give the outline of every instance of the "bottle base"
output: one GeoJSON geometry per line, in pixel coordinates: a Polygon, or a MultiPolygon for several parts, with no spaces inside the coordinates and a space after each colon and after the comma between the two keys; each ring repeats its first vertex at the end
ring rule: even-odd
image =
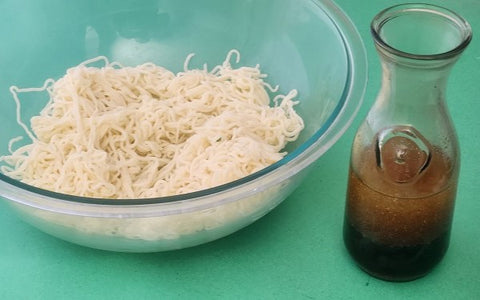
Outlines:
{"type": "Polygon", "coordinates": [[[385,281],[400,282],[412,281],[420,278],[428,274],[442,259],[446,252],[449,242],[449,232],[445,232],[428,244],[405,246],[393,246],[378,244],[365,237],[351,225],[346,223],[344,227],[344,240],[347,250],[362,270],[374,277],[385,281]]]}

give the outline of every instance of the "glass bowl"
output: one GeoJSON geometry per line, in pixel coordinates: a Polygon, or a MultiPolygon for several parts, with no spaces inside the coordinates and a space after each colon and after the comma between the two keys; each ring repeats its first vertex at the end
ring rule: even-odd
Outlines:
{"type": "MultiPolygon", "coordinates": [[[[348,18],[332,1],[302,0],[227,1],[219,0],[189,1],[185,0],[145,1],[47,1],[25,0],[0,2],[0,39],[4,41],[0,55],[0,119],[2,126],[0,133],[0,154],[7,154],[10,139],[26,134],[16,121],[16,106],[9,92],[9,86],[38,87],[48,78],[59,78],[71,67],[100,54],[125,65],[136,65],[150,61],[174,71],[181,71],[187,54],[196,53],[189,68],[219,65],[231,48],[241,52],[241,65],[253,66],[259,64],[269,83],[280,86],[280,91],[285,92],[295,88],[299,91],[297,110],[305,122],[305,128],[298,140],[287,147],[289,154],[277,163],[242,179],[214,188],[177,196],[147,199],[122,199],[116,200],[85,198],[56,193],[33,187],[12,179],[0,173],[0,195],[25,221],[50,234],[73,243],[100,249],[129,252],[152,252],[184,248],[214,240],[232,233],[260,218],[281,203],[300,183],[309,171],[308,167],[332,146],[347,129],[361,104],[366,84],[366,55],[360,36],[348,18]]],[[[37,114],[46,103],[24,99],[21,113],[24,121],[37,114]]]]}

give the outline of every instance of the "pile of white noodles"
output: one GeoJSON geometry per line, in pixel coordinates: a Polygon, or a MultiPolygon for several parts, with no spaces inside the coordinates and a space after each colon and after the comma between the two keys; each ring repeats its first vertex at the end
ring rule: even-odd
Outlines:
{"type": "Polygon", "coordinates": [[[259,66],[232,68],[230,61],[234,53],[239,63],[239,52],[231,50],[223,63],[208,71],[206,66],[202,69],[187,69],[191,54],[185,61],[184,71],[175,74],[164,68],[148,63],[135,67],[125,67],[117,63],[111,63],[104,57],[95,58],[70,69],[58,80],[48,79],[42,88],[20,89],[12,86],[11,91],[17,104],[17,119],[33,142],[14,150],[11,146],[19,137],[10,142],[10,155],[0,157],[4,164],[0,169],[4,174],[40,188],[78,196],[109,198],[134,198],[157,197],[186,193],[220,185],[251,174],[281,159],[286,154],[281,151],[288,142],[295,140],[304,126],[302,119],[294,110],[296,90],[270,99],[268,91],[276,94],[278,88],[273,88],[264,81],[266,75],[261,73],[259,66]],[[50,100],[40,114],[31,119],[31,130],[21,121],[19,92],[49,92],[50,100]],[[89,66],[103,60],[106,66],[100,68],[89,66]]]}

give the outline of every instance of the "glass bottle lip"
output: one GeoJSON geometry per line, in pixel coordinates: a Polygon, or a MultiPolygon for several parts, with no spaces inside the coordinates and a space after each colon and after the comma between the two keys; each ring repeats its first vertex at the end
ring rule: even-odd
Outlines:
{"type": "Polygon", "coordinates": [[[453,11],[443,7],[431,4],[417,3],[409,3],[405,4],[401,4],[389,7],[379,12],[373,19],[370,27],[373,38],[376,45],[389,53],[405,58],[417,60],[442,60],[454,57],[462,53],[462,52],[469,44],[472,38],[472,30],[470,25],[464,18],[453,11]],[[449,50],[437,53],[427,54],[420,54],[407,51],[401,50],[387,42],[382,35],[382,29],[387,23],[397,18],[414,12],[417,13],[431,14],[439,16],[450,22],[456,26],[462,36],[460,42],[449,50]]]}

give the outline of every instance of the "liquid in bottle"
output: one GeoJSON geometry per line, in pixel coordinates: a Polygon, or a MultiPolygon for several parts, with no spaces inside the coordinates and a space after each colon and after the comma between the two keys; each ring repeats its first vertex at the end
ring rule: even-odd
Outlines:
{"type": "Polygon", "coordinates": [[[432,148],[414,128],[396,127],[381,132],[376,139],[376,145],[363,150],[362,163],[355,168],[350,167],[344,227],[344,241],[349,252],[362,269],[376,277],[392,281],[406,281],[415,279],[428,273],[443,257],[448,247],[456,190],[456,175],[447,157],[438,149],[432,148]]]}

